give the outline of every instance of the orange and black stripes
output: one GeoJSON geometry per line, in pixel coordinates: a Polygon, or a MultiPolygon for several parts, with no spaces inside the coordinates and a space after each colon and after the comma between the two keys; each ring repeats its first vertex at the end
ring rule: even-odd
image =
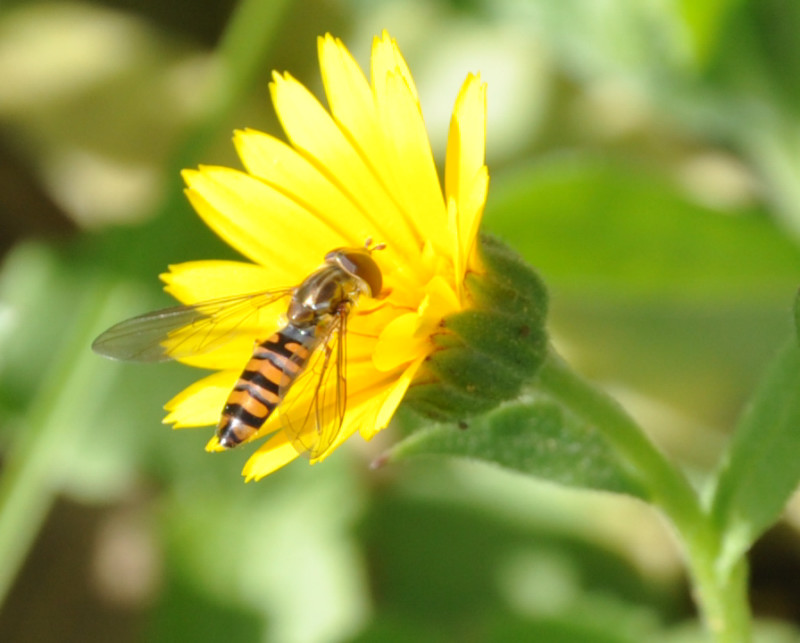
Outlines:
{"type": "Polygon", "coordinates": [[[141,361],[157,361],[201,355],[220,347],[229,338],[242,338],[254,330],[247,324],[231,324],[231,320],[248,319],[264,307],[289,299],[283,328],[255,346],[245,367],[228,397],[216,429],[218,444],[223,448],[231,448],[253,437],[285,399],[290,388],[296,384],[303,388],[297,396],[309,409],[288,409],[281,429],[298,451],[318,460],[332,446],[343,424],[347,402],[345,385],[347,317],[361,295],[377,298],[385,296],[382,273],[371,253],[386,246],[368,241],[364,246],[335,248],[325,255],[324,263],[295,287],[263,291],[155,311],[117,324],[99,336],[92,345],[96,352],[111,358],[141,361]]]}
{"type": "MultiPolygon", "coordinates": [[[[286,325],[266,340],[256,345],[248,362],[228,398],[217,427],[218,444],[224,448],[231,448],[253,437],[281,403],[318,348],[338,342],[338,350],[332,360],[327,352],[314,376],[319,378],[316,384],[307,389],[313,397],[309,411],[296,426],[284,426],[297,449],[318,455],[330,447],[330,441],[318,441],[322,431],[318,397],[326,381],[327,368],[337,369],[337,383],[343,381],[342,337],[350,309],[360,294],[378,295],[382,287],[382,274],[367,248],[341,248],[328,253],[325,264],[306,278],[294,291],[286,313],[286,325]],[[307,433],[314,437],[309,445],[299,437],[307,433]]],[[[336,417],[331,420],[342,424],[346,402],[342,387],[337,385],[336,417]]],[[[329,430],[325,435],[336,436],[336,430],[329,430]]]]}
{"type": "Polygon", "coordinates": [[[253,436],[261,427],[280,402],[288,389],[305,366],[318,341],[313,329],[300,329],[290,324],[263,342],[255,346],[252,355],[229,397],[223,410],[217,429],[219,444],[225,448],[231,448],[253,436]]]}

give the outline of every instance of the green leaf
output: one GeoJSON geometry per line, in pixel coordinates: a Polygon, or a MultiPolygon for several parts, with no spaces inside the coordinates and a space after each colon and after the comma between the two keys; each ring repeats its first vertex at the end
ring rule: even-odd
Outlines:
{"type": "Polygon", "coordinates": [[[585,609],[554,615],[544,615],[528,619],[507,617],[501,622],[497,623],[495,628],[485,640],[489,643],[504,643],[508,641],[540,641],[564,643],[584,643],[588,641],[595,643],[631,643],[635,641],[652,640],[657,634],[654,623],[655,619],[622,605],[609,601],[607,605],[597,606],[597,614],[585,609]]]}
{"type": "MultiPolygon", "coordinates": [[[[585,502],[572,507],[545,500],[546,506],[524,506],[548,494],[531,490],[488,469],[472,472],[471,482],[483,488],[480,499],[457,483],[465,467],[407,466],[401,477],[406,481],[373,498],[360,526],[366,568],[383,589],[372,605],[375,616],[367,631],[379,626],[379,631],[354,639],[359,643],[395,641],[395,637],[381,637],[392,623],[410,635],[415,627],[424,643],[473,640],[488,641],[607,641],[600,633],[614,631],[620,635],[615,641],[655,641],[653,629],[662,615],[685,610],[681,594],[670,583],[656,583],[633,562],[618,545],[608,543],[593,530],[586,531],[585,502]],[[572,637],[547,636],[552,621],[577,621],[585,627],[566,628],[572,637]],[[580,514],[575,523],[563,519],[574,511],[580,514]],[[513,624],[529,628],[528,636],[513,624]],[[558,513],[548,519],[548,506],[558,513]],[[481,632],[477,639],[470,638],[469,632],[481,632]],[[420,537],[420,525],[424,525],[424,537],[420,537]]],[[[398,640],[407,643],[415,639],[405,635],[398,640]]]]}
{"type": "MultiPolygon", "coordinates": [[[[760,108],[784,110],[795,117],[798,113],[800,94],[800,44],[796,36],[800,20],[800,4],[783,0],[713,0],[712,4],[721,3],[731,5],[726,11],[725,20],[717,20],[716,34],[718,45],[709,66],[710,75],[708,79],[718,91],[727,95],[732,105],[740,99],[750,103],[758,103],[760,108]]],[[[749,128],[742,128],[745,137],[749,128]]],[[[691,5],[708,4],[695,2],[691,5]]]]}
{"type": "Polygon", "coordinates": [[[725,25],[725,19],[734,4],[738,4],[738,0],[707,0],[699,2],[695,0],[681,0],[678,7],[683,23],[688,35],[695,64],[701,68],[705,67],[717,47],[720,35],[725,25]]]}
{"type": "Polygon", "coordinates": [[[794,312],[795,320],[795,328],[797,336],[798,342],[800,342],[800,291],[798,291],[795,301],[795,308],[794,312]]]}
{"type": "Polygon", "coordinates": [[[180,577],[179,570],[167,566],[168,576],[161,589],[158,602],[154,606],[146,622],[144,639],[150,643],[166,643],[177,640],[193,641],[199,643],[223,640],[233,643],[258,640],[264,629],[263,617],[247,605],[225,604],[213,600],[199,589],[191,578],[180,577]]]}
{"type": "Polygon", "coordinates": [[[398,461],[411,456],[426,455],[445,455],[463,457],[495,464],[508,469],[567,486],[623,493],[642,498],[647,496],[643,489],[627,471],[610,446],[596,429],[582,421],[551,400],[541,397],[510,403],[461,425],[461,430],[452,425],[440,425],[417,432],[394,446],[388,455],[388,461],[398,461]]]}
{"type": "Polygon", "coordinates": [[[587,154],[562,155],[550,157],[497,178],[485,217],[486,228],[511,243],[544,277],[551,291],[565,297],[601,299],[617,296],[648,302],[737,302],[750,301],[771,303],[785,301],[786,292],[797,288],[796,278],[800,271],[800,248],[758,208],[743,208],[724,211],[704,206],[690,199],[677,184],[645,168],[616,159],[587,154]]]}
{"type": "Polygon", "coordinates": [[[724,537],[724,561],[733,562],[771,525],[778,519],[787,501],[800,482],[800,348],[792,341],[779,355],[767,373],[759,389],[742,416],[718,476],[712,507],[712,515],[724,537]]]}

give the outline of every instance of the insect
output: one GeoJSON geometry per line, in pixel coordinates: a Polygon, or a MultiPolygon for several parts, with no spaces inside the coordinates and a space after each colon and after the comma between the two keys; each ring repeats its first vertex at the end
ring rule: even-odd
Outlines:
{"type": "Polygon", "coordinates": [[[312,458],[320,457],[331,447],[341,427],[346,409],[346,341],[348,315],[360,296],[378,297],[382,288],[382,273],[372,256],[373,251],[383,249],[385,244],[372,245],[369,239],[363,248],[338,248],[327,253],[323,264],[295,287],[262,292],[159,310],[121,322],[102,333],[91,346],[98,354],[115,359],[150,362],[201,355],[219,348],[239,337],[257,337],[268,328],[266,339],[256,341],[252,354],[225,403],[216,431],[220,446],[230,449],[254,436],[277,407],[281,406],[281,423],[296,449],[312,458]],[[259,326],[259,314],[288,299],[278,330],[259,326]],[[295,408],[293,400],[306,399],[306,408],[295,408]]]}

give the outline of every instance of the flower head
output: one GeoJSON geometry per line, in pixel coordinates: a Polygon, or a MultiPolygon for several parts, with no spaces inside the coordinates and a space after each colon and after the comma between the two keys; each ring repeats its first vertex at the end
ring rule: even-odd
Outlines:
{"type": "MultiPolygon", "coordinates": [[[[318,40],[320,65],[329,111],[289,73],[274,74],[270,87],[273,103],[289,143],[254,130],[237,131],[233,139],[245,170],[206,166],[184,172],[189,200],[206,224],[250,262],[208,260],[173,265],[163,276],[167,291],[185,304],[297,285],[316,269],[329,251],[341,247],[362,247],[367,239],[386,246],[371,253],[383,276],[383,291],[360,298],[348,316],[346,338],[346,413],[330,447],[311,461],[321,460],[357,430],[367,439],[386,427],[425,360],[437,349],[433,338],[446,318],[471,308],[471,295],[465,287],[466,275],[484,270],[476,239],[489,184],[485,160],[485,86],[476,75],[468,75],[455,102],[447,148],[444,188],[440,185],[413,80],[395,41],[385,33],[373,42],[369,81],[340,40],[327,35],[318,40]]],[[[282,308],[266,306],[248,332],[201,355],[180,358],[184,363],[215,370],[167,403],[166,421],[177,427],[213,425],[253,351],[253,341],[262,341],[281,325],[282,308]]],[[[269,436],[244,467],[246,479],[260,479],[296,458],[299,452],[282,426],[280,405],[254,437],[269,436]]],[[[306,387],[295,406],[311,402],[312,387],[306,387]]],[[[208,445],[209,450],[220,449],[216,437],[208,445]]]]}

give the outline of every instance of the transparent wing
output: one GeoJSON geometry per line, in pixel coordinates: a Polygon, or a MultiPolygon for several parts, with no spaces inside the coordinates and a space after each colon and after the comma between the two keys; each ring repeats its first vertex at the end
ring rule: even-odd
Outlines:
{"type": "Polygon", "coordinates": [[[242,335],[254,336],[263,335],[265,329],[275,317],[276,311],[269,308],[293,294],[294,288],[287,288],[207,301],[189,306],[176,306],[141,315],[116,324],[101,334],[92,344],[92,348],[96,353],[113,359],[143,362],[156,362],[206,353],[242,335]]]}
{"type": "Polygon", "coordinates": [[[311,355],[307,365],[287,391],[281,393],[283,400],[279,408],[282,426],[298,452],[312,459],[322,456],[330,449],[340,432],[345,414],[347,401],[346,382],[346,335],[347,311],[343,310],[333,318],[318,347],[311,355]]]}

